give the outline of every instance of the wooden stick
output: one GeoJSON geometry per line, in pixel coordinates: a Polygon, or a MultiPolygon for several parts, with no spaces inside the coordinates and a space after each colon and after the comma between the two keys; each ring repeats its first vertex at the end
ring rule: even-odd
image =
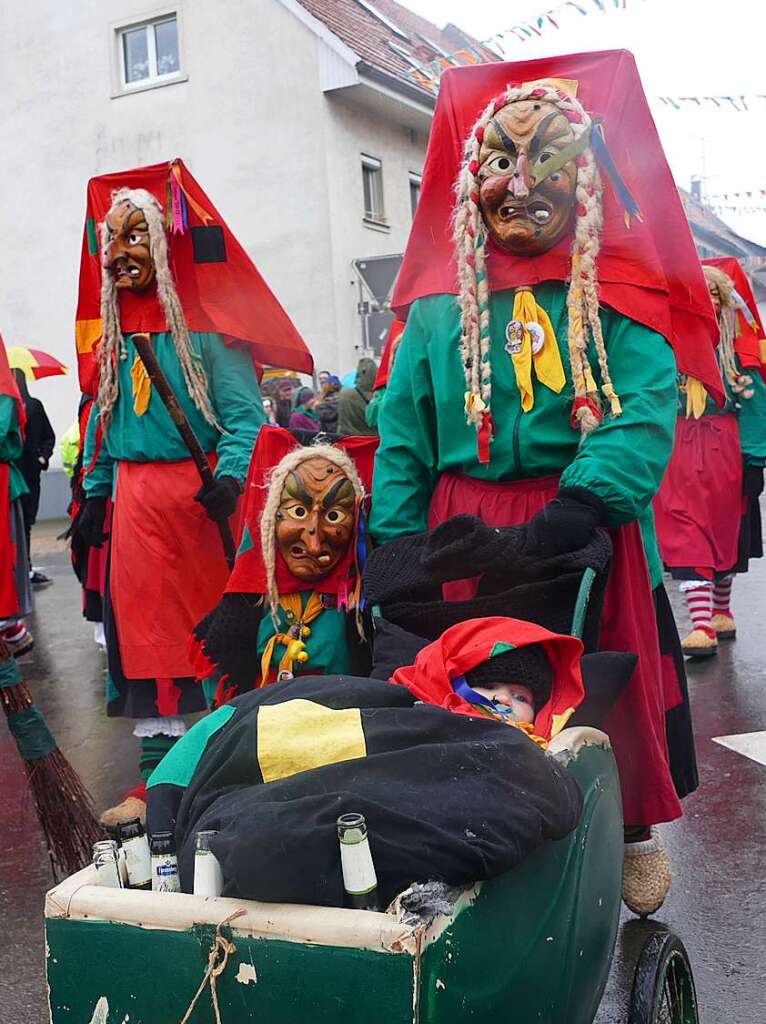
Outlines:
{"type": "MultiPolygon", "coordinates": [[[[130,336],[152,384],[156,389],[180,435],[197,469],[204,489],[210,491],[215,485],[216,481],[206,455],[195,433],[181,407],[176,396],[162,370],[152,347],[150,334],[137,333],[130,336]]],[[[229,569],[233,570],[236,553],[234,541],[228,521],[215,521],[221,536],[224,553],[229,569]]]]}

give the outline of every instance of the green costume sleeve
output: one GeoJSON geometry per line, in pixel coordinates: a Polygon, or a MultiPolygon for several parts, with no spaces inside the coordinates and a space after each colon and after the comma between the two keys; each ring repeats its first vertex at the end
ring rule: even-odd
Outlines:
{"type": "Polygon", "coordinates": [[[97,444],[97,432],[100,416],[98,408],[94,402],[89,418],[83,453],[83,463],[84,471],[83,486],[87,497],[108,497],[112,495],[114,479],[114,461],[109,453],[106,440],[102,438],[97,460],[93,462],[97,444]]]}
{"type": "Polygon", "coordinates": [[[202,338],[205,367],[208,374],[211,397],[216,414],[224,432],[218,441],[216,448],[219,459],[216,469],[216,477],[231,476],[244,483],[258,432],[266,420],[263,404],[252,360],[248,352],[234,345],[225,345],[219,334],[204,334],[202,338]]]}
{"type": "Polygon", "coordinates": [[[366,408],[365,415],[366,422],[369,427],[377,431],[378,425],[380,408],[385,394],[385,388],[380,388],[374,392],[369,403],[366,408]]]}
{"type": "MultiPolygon", "coordinates": [[[[582,442],[574,459],[561,474],[561,487],[582,487],[598,495],[607,507],[607,526],[619,526],[639,518],[658,490],[672,451],[677,407],[677,372],[673,351],[664,338],[650,329],[603,307],[601,315],[612,379],[622,404],[622,416],[609,417],[582,442]]],[[[592,366],[598,365],[591,355],[592,366]]]]}
{"type": "Polygon", "coordinates": [[[0,461],[9,463],[20,458],[23,450],[23,441],[18,421],[18,414],[15,400],[12,396],[2,394],[0,398],[0,461]]]}
{"type": "Polygon", "coordinates": [[[426,530],[429,503],[437,480],[437,432],[433,391],[428,358],[428,332],[421,317],[420,304],[416,302],[411,309],[379,415],[379,432],[382,440],[375,459],[375,476],[370,529],[379,544],[401,536],[426,530]]]}
{"type": "Polygon", "coordinates": [[[747,371],[753,381],[752,388],[754,392],[753,397],[749,399],[740,398],[739,422],[741,445],[746,464],[754,466],[766,466],[766,384],[757,370],[747,371]]]}

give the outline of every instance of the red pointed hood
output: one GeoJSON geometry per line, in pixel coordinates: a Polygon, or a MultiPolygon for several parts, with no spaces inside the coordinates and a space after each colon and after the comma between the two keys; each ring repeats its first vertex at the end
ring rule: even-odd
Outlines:
{"type": "MultiPolygon", "coordinates": [[[[267,573],[262,554],[260,539],[260,524],[267,498],[269,474],[286,455],[301,445],[289,431],[277,426],[267,425],[261,428],[254,448],[245,489],[244,524],[243,542],[226,588],[226,592],[264,594],[267,589],[267,573]]],[[[374,457],[379,438],[350,436],[339,439],[333,446],[345,452],[354,464],[366,493],[371,492],[374,457]]],[[[353,541],[347,554],[334,571],[321,581],[321,591],[328,594],[339,593],[348,579],[355,555],[353,541]]],[[[305,581],[293,576],[277,552],[276,561],[276,581],[279,594],[285,594],[310,589],[305,581]]]]}
{"type": "Polygon", "coordinates": [[[6,350],[2,335],[0,335],[0,393],[13,398],[16,403],[20,429],[23,435],[26,423],[26,409],[12,371],[10,367],[6,350]]]}
{"type": "MultiPolygon", "coordinates": [[[[643,219],[626,227],[623,208],[608,174],[604,173],[603,227],[597,264],[601,302],[663,335],[674,348],[679,370],[701,380],[711,394],[723,402],[723,390],[713,350],[719,336],[715,316],[682,204],[661,146],[632,55],[626,51],[606,51],[511,63],[499,63],[453,68],[443,73],[431,131],[418,207],[392,301],[398,315],[404,317],[410,304],[424,295],[458,293],[457,272],[453,256],[452,225],[456,183],[467,136],[486,105],[509,86],[546,79],[566,79],[578,82],[577,98],[592,116],[601,120],[608,149],[623,180],[637,203],[643,219]]],[[[517,257],[490,245],[487,263],[491,290],[570,278],[570,234],[551,250],[536,257],[517,257]]]]}
{"type": "Polygon", "coordinates": [[[405,686],[421,700],[461,714],[475,715],[477,711],[453,690],[452,682],[509,647],[517,648],[539,643],[545,648],[553,670],[553,684],[549,700],[537,713],[535,720],[535,733],[548,741],[561,730],[583,699],[584,693],[580,664],[583,647],[581,641],[571,636],[556,634],[534,623],[506,617],[497,617],[466,620],[447,629],[440,638],[421,650],[412,665],[398,669],[390,681],[405,686]]]}
{"type": "Polygon", "coordinates": [[[757,369],[766,382],[766,336],[756,302],[748,276],[737,259],[731,256],[703,259],[702,264],[719,268],[732,279],[736,290],[747,306],[751,316],[746,316],[739,309],[737,317],[740,332],[735,341],[735,349],[743,368],[757,369]]]}
{"type": "MultiPolygon", "coordinates": [[[[146,189],[158,200],[165,214],[170,264],[189,330],[218,333],[251,346],[254,361],[310,373],[314,363],[305,342],[241,245],[181,160],[173,161],[95,177],[88,182],[86,220],[82,246],[76,331],[81,390],[94,395],[97,377],[96,349],[101,336],[100,310],[101,268],[99,229],[111,205],[113,193],[120,188],[146,189]]],[[[166,330],[164,315],[155,293],[130,294],[120,293],[122,332],[157,332],[166,330]]]]}

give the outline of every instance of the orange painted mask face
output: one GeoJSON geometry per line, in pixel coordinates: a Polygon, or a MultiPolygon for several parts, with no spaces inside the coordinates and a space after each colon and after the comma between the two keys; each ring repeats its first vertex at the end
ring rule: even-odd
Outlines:
{"type": "Polygon", "coordinates": [[[151,255],[148,225],[143,211],[126,201],[121,203],[107,215],[106,222],[109,238],[104,264],[104,269],[113,275],[117,289],[129,289],[135,291],[143,291],[151,285],[155,278],[155,266],[151,255]]]}
{"type": "Polygon", "coordinates": [[[574,133],[566,117],[550,102],[524,99],[508,105],[498,112],[486,127],[479,158],[480,205],[484,222],[491,236],[499,246],[519,256],[535,256],[552,248],[570,227],[575,200],[577,169],[574,158],[546,177],[542,177],[545,163],[574,142],[574,133]]]}
{"type": "Polygon", "coordinates": [[[276,537],[277,545],[290,572],[296,577],[309,583],[317,582],[334,570],[346,555],[353,536],[356,504],[353,484],[341,469],[323,457],[309,458],[288,475],[284,484],[276,517],[276,537]]]}

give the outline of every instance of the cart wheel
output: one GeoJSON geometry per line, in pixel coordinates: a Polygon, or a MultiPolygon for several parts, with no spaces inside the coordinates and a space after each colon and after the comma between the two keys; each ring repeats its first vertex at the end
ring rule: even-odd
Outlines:
{"type": "Polygon", "coordinates": [[[670,932],[654,932],[644,945],[637,965],[631,998],[629,1024],[699,1024],[698,1006],[692,971],[687,952],[679,938],[670,932]]]}

